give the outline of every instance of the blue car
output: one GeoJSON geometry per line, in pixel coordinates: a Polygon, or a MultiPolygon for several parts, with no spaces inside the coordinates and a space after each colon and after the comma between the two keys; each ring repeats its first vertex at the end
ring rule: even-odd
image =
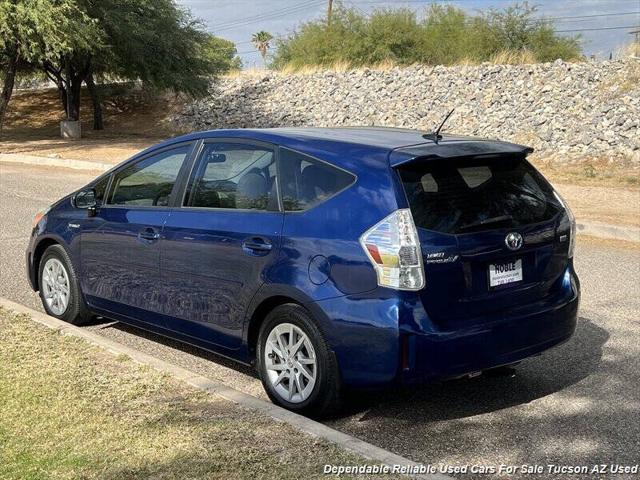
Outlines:
{"type": "Polygon", "coordinates": [[[574,269],[575,220],[568,206],[526,158],[532,149],[509,143],[464,137],[442,136],[406,129],[376,128],[287,128],[208,131],[172,139],[143,151],[37,215],[26,256],[29,280],[50,315],[78,325],[98,314],[200,347],[256,368],[271,400],[289,409],[317,416],[337,408],[344,389],[461,377],[515,363],[568,340],[575,330],[579,297],[579,282],[574,269]]]}

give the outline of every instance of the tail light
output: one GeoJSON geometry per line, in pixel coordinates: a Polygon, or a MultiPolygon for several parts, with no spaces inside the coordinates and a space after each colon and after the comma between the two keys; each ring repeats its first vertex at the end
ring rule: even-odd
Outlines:
{"type": "Polygon", "coordinates": [[[410,210],[406,209],[401,209],[394,212],[365,232],[360,239],[360,243],[376,271],[378,285],[403,290],[418,290],[424,287],[425,281],[421,250],[417,231],[410,210]]]}
{"type": "Polygon", "coordinates": [[[576,228],[576,222],[575,217],[565,200],[554,190],[554,195],[564,209],[564,213],[559,225],[558,230],[561,231],[569,231],[569,240],[568,257],[573,259],[574,250],[575,246],[576,228]]]}

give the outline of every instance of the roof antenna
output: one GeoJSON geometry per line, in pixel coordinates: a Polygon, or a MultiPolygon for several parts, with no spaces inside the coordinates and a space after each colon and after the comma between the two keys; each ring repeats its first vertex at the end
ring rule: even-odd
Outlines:
{"type": "Polygon", "coordinates": [[[437,144],[440,139],[442,139],[442,136],[440,135],[440,131],[449,118],[453,113],[455,109],[454,107],[446,116],[437,129],[434,133],[432,132],[423,135],[423,138],[431,140],[435,143],[437,144]]]}

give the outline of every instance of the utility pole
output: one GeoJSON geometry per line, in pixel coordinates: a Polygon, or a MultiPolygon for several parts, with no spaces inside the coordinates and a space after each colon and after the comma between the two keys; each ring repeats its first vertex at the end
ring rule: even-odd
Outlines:
{"type": "Polygon", "coordinates": [[[327,23],[329,27],[331,26],[332,14],[333,4],[333,0],[328,0],[327,19],[327,23]]]}

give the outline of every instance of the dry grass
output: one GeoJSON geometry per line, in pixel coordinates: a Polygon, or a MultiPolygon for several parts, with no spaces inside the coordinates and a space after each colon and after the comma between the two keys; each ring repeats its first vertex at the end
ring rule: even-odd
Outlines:
{"type": "Polygon", "coordinates": [[[492,56],[489,63],[497,64],[520,65],[537,63],[536,57],[534,53],[528,50],[522,50],[518,51],[510,50],[506,50],[498,53],[492,56]]]}
{"type": "Polygon", "coordinates": [[[619,59],[630,58],[630,57],[635,58],[640,58],[640,42],[633,42],[623,47],[622,47],[615,52],[614,56],[619,59]]]}
{"type": "MultiPolygon", "coordinates": [[[[538,59],[532,51],[528,50],[523,50],[519,51],[515,50],[505,50],[495,54],[487,61],[483,61],[466,57],[456,61],[454,65],[459,66],[476,66],[484,63],[488,63],[496,65],[526,65],[539,63],[538,59]]],[[[585,58],[576,58],[574,59],[567,60],[567,62],[583,62],[585,58]]]]}
{"type": "Polygon", "coordinates": [[[338,61],[330,65],[301,65],[290,64],[286,65],[276,72],[286,75],[309,75],[324,72],[334,72],[341,73],[351,71],[359,71],[367,69],[377,71],[389,71],[400,66],[398,63],[391,59],[387,59],[378,63],[367,66],[356,66],[346,61],[338,61]]]}
{"type": "Polygon", "coordinates": [[[603,80],[601,84],[598,86],[599,94],[605,98],[612,100],[622,95],[632,94],[640,95],[640,61],[630,61],[625,63],[625,68],[619,71],[615,74],[603,80]]]}
{"type": "Polygon", "coordinates": [[[546,176],[554,182],[567,183],[583,186],[618,187],[633,190],[640,190],[640,167],[634,166],[631,162],[627,165],[609,163],[607,158],[586,157],[579,162],[568,164],[559,164],[534,157],[531,162],[546,176]]]}
{"type": "Polygon", "coordinates": [[[281,68],[278,72],[284,75],[310,75],[315,73],[328,71],[335,72],[345,72],[356,69],[352,64],[346,61],[339,61],[329,66],[323,65],[302,65],[288,64],[281,68]]]}
{"type": "MultiPolygon", "coordinates": [[[[626,74],[620,80],[620,93],[628,93],[633,91],[637,91],[640,95],[640,62],[630,65],[626,74]]],[[[640,59],[640,55],[638,58],[640,59]]]]}
{"type": "Polygon", "coordinates": [[[254,77],[261,77],[265,75],[271,71],[265,68],[255,67],[251,67],[246,69],[240,70],[235,70],[227,73],[222,76],[222,78],[231,79],[235,78],[254,77]]]}
{"type": "Polygon", "coordinates": [[[37,479],[208,478],[320,478],[324,463],[350,464],[361,463],[361,459],[323,441],[311,438],[285,425],[239,407],[218,397],[199,392],[153,370],[133,363],[125,356],[114,356],[77,338],[62,336],[25,318],[0,309],[0,479],[37,479]]]}

